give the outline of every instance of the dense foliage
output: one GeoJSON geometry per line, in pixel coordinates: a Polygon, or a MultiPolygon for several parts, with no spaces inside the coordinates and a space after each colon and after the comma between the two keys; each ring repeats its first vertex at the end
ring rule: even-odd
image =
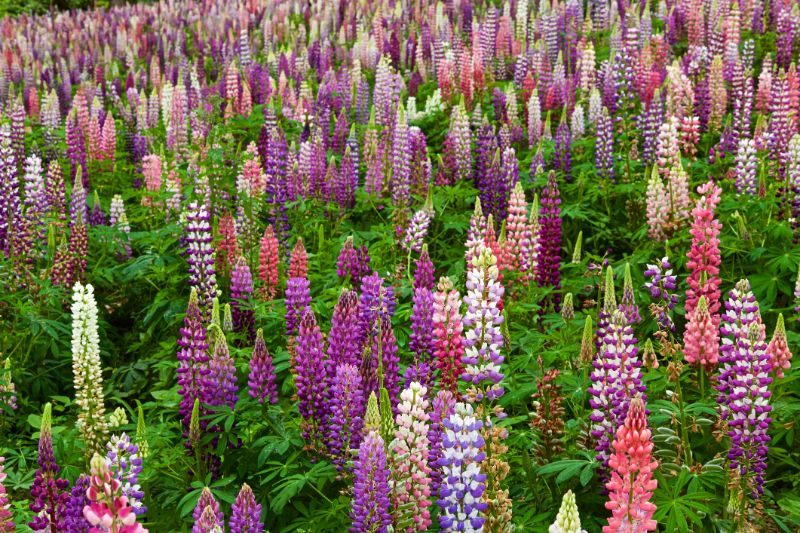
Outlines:
{"type": "Polygon", "coordinates": [[[800,411],[800,381],[790,355],[798,350],[800,296],[800,80],[797,73],[800,19],[796,4],[783,0],[539,1],[171,1],[3,19],[0,23],[0,464],[0,531],[549,531],[797,531],[800,527],[800,453],[794,443],[800,411]]]}

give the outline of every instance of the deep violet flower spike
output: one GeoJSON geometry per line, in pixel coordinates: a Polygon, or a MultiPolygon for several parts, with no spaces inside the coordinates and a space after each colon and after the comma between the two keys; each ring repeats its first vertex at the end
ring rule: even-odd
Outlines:
{"type": "Polygon", "coordinates": [[[252,307],[253,282],[250,270],[244,258],[240,257],[237,261],[235,266],[231,274],[231,302],[233,325],[234,331],[245,333],[249,339],[253,340],[255,335],[254,326],[254,311],[252,307]]]}
{"type": "Polygon", "coordinates": [[[286,314],[285,318],[286,326],[286,334],[290,337],[297,334],[299,324],[304,311],[309,305],[311,301],[310,290],[310,282],[304,277],[292,277],[288,279],[285,295],[285,300],[286,314]]]}
{"type": "Polygon", "coordinates": [[[256,333],[256,338],[255,343],[249,364],[248,387],[250,396],[262,404],[266,402],[276,404],[278,400],[275,371],[272,360],[263,337],[262,329],[258,329],[256,333]]]}
{"type": "Polygon", "coordinates": [[[191,292],[183,327],[181,328],[178,343],[179,349],[177,353],[179,364],[177,369],[179,392],[181,399],[179,410],[185,431],[188,431],[193,406],[196,399],[201,399],[204,386],[208,372],[208,344],[202,315],[198,303],[197,291],[194,287],[191,292]]]}
{"type": "Polygon", "coordinates": [[[364,396],[361,376],[357,366],[347,363],[342,363],[336,367],[331,386],[330,415],[326,437],[328,450],[337,469],[341,471],[348,467],[348,462],[351,456],[350,450],[358,448],[360,444],[363,421],[366,406],[364,396]]]}
{"type": "Polygon", "coordinates": [[[314,313],[310,308],[305,308],[298,328],[295,362],[298,409],[303,419],[303,434],[305,439],[313,444],[317,443],[323,430],[327,412],[325,393],[327,382],[324,361],[324,344],[322,334],[314,313]]]}
{"type": "Polygon", "coordinates": [[[38,453],[38,465],[31,488],[32,501],[29,505],[31,511],[35,514],[28,525],[33,531],[63,531],[66,507],[69,496],[68,488],[69,484],[67,480],[58,477],[60,470],[53,454],[51,404],[47,403],[44,408],[40,427],[38,453]]]}
{"type": "Polygon", "coordinates": [[[370,431],[363,439],[354,466],[353,498],[350,517],[354,521],[350,531],[354,533],[385,532],[391,524],[390,503],[389,473],[384,442],[377,431],[370,431]]]}
{"type": "Polygon", "coordinates": [[[229,524],[231,533],[263,533],[264,529],[263,524],[260,520],[262,508],[262,506],[256,502],[253,492],[249,485],[245,483],[242,486],[232,506],[230,520],[229,524]]]}

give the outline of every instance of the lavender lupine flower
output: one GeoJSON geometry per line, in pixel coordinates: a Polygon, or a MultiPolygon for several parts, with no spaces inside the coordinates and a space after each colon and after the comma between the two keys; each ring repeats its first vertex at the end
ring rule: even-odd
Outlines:
{"type": "Polygon", "coordinates": [[[610,447],[619,426],[624,422],[631,399],[640,394],[644,397],[645,387],[642,381],[640,368],[642,363],[637,354],[636,339],[632,329],[622,312],[616,310],[612,312],[606,332],[602,339],[603,344],[598,351],[592,363],[593,369],[591,375],[592,384],[588,391],[590,395],[589,403],[593,410],[590,419],[593,423],[592,435],[597,441],[596,458],[606,469],[610,455],[610,447]]]}
{"type": "Polygon", "coordinates": [[[720,326],[721,342],[719,361],[718,403],[722,420],[726,422],[731,443],[727,457],[741,490],[749,490],[752,497],[757,500],[763,492],[769,438],[768,429],[771,421],[769,400],[771,395],[768,386],[774,381],[770,375],[772,366],[767,348],[765,329],[760,316],[759,306],[747,280],[743,279],[738,282],[725,303],[726,310],[720,326]]]}
{"type": "Polygon", "coordinates": [[[443,477],[442,469],[439,460],[442,456],[443,448],[442,444],[443,436],[446,430],[443,422],[454,413],[456,401],[454,394],[448,390],[442,388],[432,400],[432,411],[430,417],[430,424],[428,433],[428,437],[430,450],[428,460],[431,470],[431,494],[439,494],[439,487],[443,477]]]}
{"type": "Polygon", "coordinates": [[[251,397],[257,399],[259,403],[263,403],[268,402],[275,405],[278,401],[275,371],[271,357],[265,343],[262,330],[258,329],[256,333],[256,338],[249,364],[248,389],[251,397]]]}
{"type": "Polygon", "coordinates": [[[757,163],[755,142],[751,139],[744,138],[739,141],[736,157],[736,188],[738,193],[753,196],[757,193],[757,163]]]}
{"type": "MultiPolygon", "coordinates": [[[[192,518],[196,522],[200,521],[201,517],[205,512],[206,508],[212,509],[210,513],[216,523],[220,525],[224,524],[224,515],[220,509],[219,504],[214,497],[211,491],[208,487],[204,487],[192,514],[192,518]]],[[[192,533],[196,533],[195,529],[193,528],[192,533]]]]}
{"type": "Polygon", "coordinates": [[[303,277],[290,277],[287,282],[287,286],[285,294],[285,302],[286,314],[285,318],[286,324],[286,333],[289,338],[297,334],[297,330],[304,310],[311,303],[310,288],[310,284],[307,278],[303,277]]]}
{"type": "Polygon", "coordinates": [[[420,252],[433,215],[433,209],[426,206],[414,214],[407,228],[403,239],[400,244],[403,250],[407,253],[413,252],[418,253],[420,252]]]}
{"type": "Polygon", "coordinates": [[[133,507],[133,512],[138,515],[147,512],[142,503],[144,493],[138,483],[138,477],[142,470],[142,460],[139,454],[139,447],[131,441],[126,432],[119,435],[113,435],[107,444],[106,464],[114,477],[120,482],[122,495],[127,497],[129,506],[133,507]]]}
{"type": "Polygon", "coordinates": [[[679,302],[680,298],[678,294],[674,293],[677,286],[677,276],[672,273],[673,272],[667,255],[660,260],[658,264],[648,264],[644,274],[647,279],[644,286],[650,293],[651,297],[654,301],[651,305],[651,310],[655,316],[660,328],[666,330],[675,331],[675,326],[670,314],[675,305],[679,302]]]}
{"type": "Polygon", "coordinates": [[[11,142],[9,129],[7,124],[0,126],[0,251],[8,254],[13,232],[13,227],[10,222],[22,214],[21,210],[19,184],[17,173],[17,164],[11,142]]]}
{"type": "Polygon", "coordinates": [[[260,519],[262,510],[262,506],[256,502],[255,497],[249,485],[245,483],[242,486],[232,506],[229,524],[231,533],[263,533],[264,527],[260,519]]]}
{"type": "Polygon", "coordinates": [[[189,285],[197,289],[198,304],[205,323],[210,316],[213,299],[219,296],[219,291],[217,287],[215,271],[215,254],[212,244],[213,238],[211,228],[209,211],[207,206],[193,202],[188,205],[186,212],[185,242],[189,276],[189,285]]]}
{"type": "Polygon", "coordinates": [[[412,302],[411,327],[411,333],[409,337],[409,349],[414,355],[414,364],[408,368],[414,376],[406,376],[408,382],[416,380],[427,388],[431,385],[432,377],[431,358],[434,350],[433,331],[433,292],[427,288],[421,287],[414,289],[412,302]]]}
{"type": "Polygon", "coordinates": [[[352,502],[351,517],[354,525],[350,528],[351,533],[386,532],[391,523],[390,504],[389,472],[384,442],[377,431],[371,431],[365,435],[359,449],[358,456],[354,464],[354,490],[352,502]]]}
{"type": "Polygon", "coordinates": [[[410,201],[410,163],[411,155],[409,151],[408,127],[405,116],[405,113],[401,105],[397,113],[392,142],[392,172],[390,181],[390,185],[392,196],[392,202],[395,207],[401,209],[407,207],[410,201]]]}
{"type": "Polygon", "coordinates": [[[570,130],[566,120],[562,120],[557,129],[555,139],[554,168],[561,171],[568,182],[572,181],[572,163],[571,144],[572,142],[570,130]]]}
{"type": "Polygon", "coordinates": [[[474,414],[471,404],[457,403],[454,408],[453,413],[443,420],[445,430],[442,436],[442,452],[439,462],[442,472],[442,479],[439,491],[440,498],[437,502],[440,508],[440,530],[449,532],[464,531],[478,532],[483,530],[484,516],[487,506],[482,497],[485,487],[486,475],[481,473],[481,464],[485,459],[484,447],[485,443],[481,435],[482,423],[474,414]]]}
{"type": "Polygon", "coordinates": [[[31,495],[33,500],[29,505],[30,509],[35,514],[28,525],[33,531],[50,531],[54,532],[63,531],[66,505],[69,498],[68,480],[57,477],[61,469],[56,462],[53,451],[51,420],[51,404],[47,403],[44,408],[41,423],[38,450],[38,465],[31,488],[31,495]]]}
{"type": "Polygon", "coordinates": [[[334,307],[331,322],[331,327],[328,335],[327,364],[327,373],[330,378],[336,375],[337,367],[342,364],[351,364],[359,368],[361,361],[361,347],[359,343],[360,330],[358,324],[358,295],[356,291],[346,289],[341,292],[338,302],[334,307]]]}
{"type": "Polygon", "coordinates": [[[595,164],[598,176],[610,180],[614,180],[613,135],[613,129],[611,119],[608,114],[607,108],[603,108],[603,112],[598,119],[596,129],[596,147],[595,164]]]}
{"type": "Polygon", "coordinates": [[[250,340],[254,339],[255,335],[254,324],[254,311],[252,308],[252,302],[253,284],[251,272],[244,258],[240,257],[237,261],[235,266],[231,274],[231,301],[233,325],[234,331],[245,333],[250,340]]]}
{"type": "MultiPolygon", "coordinates": [[[[538,270],[536,278],[540,287],[549,286],[560,289],[561,224],[560,207],[561,200],[555,173],[551,171],[542,194],[539,216],[538,253],[538,270]]],[[[557,291],[554,296],[555,310],[559,309],[560,297],[557,291]]]]}
{"type": "Polygon", "coordinates": [[[632,325],[641,322],[641,318],[638,305],[636,304],[630,268],[630,264],[626,262],[624,277],[624,283],[623,294],[619,308],[625,316],[628,323],[632,325]]]}
{"type": "Polygon", "coordinates": [[[64,514],[64,531],[70,533],[90,533],[91,526],[85,518],[83,514],[83,509],[90,503],[87,497],[87,491],[91,485],[90,478],[86,475],[82,474],[76,480],[71,490],[69,498],[66,503],[64,514]]]}
{"type": "Polygon", "coordinates": [[[384,281],[376,271],[362,279],[358,308],[358,319],[362,349],[368,347],[370,339],[380,331],[380,318],[384,317],[389,318],[393,316],[396,304],[393,286],[385,286],[384,281]]]}
{"type": "Polygon", "coordinates": [[[385,388],[388,392],[393,410],[396,405],[400,390],[399,362],[398,349],[396,340],[389,316],[380,316],[378,320],[375,333],[371,338],[371,344],[367,345],[369,353],[365,355],[367,361],[361,367],[365,390],[365,394],[370,391],[379,392],[381,388],[385,388]]]}
{"type": "Polygon", "coordinates": [[[326,421],[327,409],[325,402],[327,383],[324,359],[324,343],[321,331],[312,309],[306,307],[302,315],[297,335],[295,362],[298,409],[303,419],[303,436],[311,445],[315,445],[323,435],[320,434],[326,421]]]}
{"type": "Polygon", "coordinates": [[[50,207],[44,181],[41,158],[35,154],[25,159],[24,187],[25,191],[24,208],[25,206],[25,215],[31,225],[31,229],[43,239],[46,238],[46,234],[45,217],[50,213],[50,207]]]}
{"type": "Polygon", "coordinates": [[[230,354],[226,338],[222,332],[217,332],[215,336],[216,342],[213,355],[208,364],[208,374],[201,401],[213,407],[224,406],[234,410],[237,399],[238,390],[236,380],[236,371],[234,361],[230,354]]]}
{"type": "Polygon", "coordinates": [[[196,399],[203,400],[203,392],[208,373],[208,345],[203,317],[198,304],[197,290],[192,288],[183,327],[180,331],[180,337],[178,341],[179,350],[177,354],[179,365],[176,371],[178,375],[179,392],[181,399],[179,410],[185,431],[189,430],[190,419],[193,406],[196,399]]]}
{"type": "Polygon", "coordinates": [[[71,192],[70,203],[70,226],[71,228],[78,224],[86,225],[88,222],[88,197],[87,192],[80,179],[76,179],[71,192]]]}
{"type": "Polygon", "coordinates": [[[351,448],[358,448],[361,441],[361,432],[366,406],[361,377],[357,366],[344,362],[336,367],[332,382],[330,394],[330,418],[328,425],[326,438],[328,450],[336,467],[340,472],[347,467],[351,448]]]}

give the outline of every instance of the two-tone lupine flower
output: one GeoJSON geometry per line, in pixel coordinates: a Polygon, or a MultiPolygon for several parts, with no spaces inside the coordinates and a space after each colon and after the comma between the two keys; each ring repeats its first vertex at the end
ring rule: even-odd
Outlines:
{"type": "Polygon", "coordinates": [[[719,276],[719,269],[721,262],[719,234],[722,226],[714,216],[714,210],[720,199],[721,189],[710,180],[698,188],[698,192],[702,195],[692,210],[692,226],[690,232],[692,236],[692,242],[691,247],[687,254],[687,268],[691,272],[687,280],[689,287],[686,292],[686,315],[691,316],[701,296],[706,296],[708,309],[715,326],[719,325],[720,289],[721,280],[719,276]]]}
{"type": "Polygon", "coordinates": [[[505,248],[509,259],[503,263],[504,268],[521,273],[529,272],[532,256],[532,230],[528,215],[526,199],[521,183],[517,182],[511,194],[506,222],[507,239],[505,248]]]}
{"type": "Polygon", "coordinates": [[[17,409],[17,400],[16,387],[12,379],[11,368],[11,359],[7,358],[0,367],[0,412],[13,411],[17,409]]]}
{"type": "MultiPolygon", "coordinates": [[[[211,518],[220,528],[224,523],[224,515],[220,508],[219,504],[208,487],[203,487],[200,496],[194,509],[193,510],[192,517],[196,525],[200,521],[202,516],[206,513],[206,509],[210,509],[209,513],[211,518]]],[[[192,533],[196,533],[193,526],[192,533]]]]}
{"type": "Polygon", "coordinates": [[[253,492],[249,485],[245,483],[242,486],[232,506],[229,524],[231,533],[262,533],[265,529],[260,519],[261,517],[262,506],[256,502],[253,492]]]}
{"type": "Polygon", "coordinates": [[[87,191],[83,185],[82,180],[78,179],[81,171],[79,170],[79,175],[73,185],[70,198],[70,226],[71,228],[79,224],[85,225],[88,224],[88,196],[87,191]]]}
{"type": "MultiPolygon", "coordinates": [[[[551,172],[548,177],[547,184],[543,190],[539,215],[539,223],[537,261],[538,270],[536,276],[539,287],[550,286],[560,290],[560,275],[561,229],[560,195],[555,173],[551,172]]],[[[554,296],[555,306],[558,310],[559,298],[558,291],[554,296]]]]}
{"type": "Polygon", "coordinates": [[[481,435],[482,421],[476,417],[470,404],[456,403],[453,413],[442,421],[445,429],[442,439],[443,450],[438,462],[443,474],[437,502],[440,508],[439,521],[441,531],[453,532],[460,531],[478,532],[483,530],[487,505],[482,499],[485,486],[486,476],[480,471],[486,456],[484,450],[485,442],[481,435]]]}
{"type": "Polygon", "coordinates": [[[620,311],[614,310],[602,339],[602,343],[592,363],[593,369],[590,376],[592,384],[588,391],[590,395],[589,403],[593,410],[590,419],[593,424],[591,434],[596,440],[596,459],[607,468],[611,444],[617,429],[625,419],[631,400],[638,395],[644,394],[645,390],[641,375],[641,362],[637,354],[638,350],[632,328],[620,311]]]}
{"type": "Polygon", "coordinates": [[[771,365],[776,377],[780,379],[784,378],[784,370],[790,370],[792,354],[788,346],[787,341],[783,315],[779,314],[773,336],[767,348],[770,358],[771,365]]]}
{"type": "Polygon", "coordinates": [[[630,264],[626,263],[625,267],[623,293],[619,308],[625,316],[628,323],[632,325],[641,322],[641,317],[639,313],[639,308],[635,301],[635,297],[631,275],[630,264]]]}
{"type": "MultiPolygon", "coordinates": [[[[71,533],[90,533],[91,525],[86,519],[83,514],[83,509],[90,503],[87,497],[87,492],[91,484],[89,476],[81,474],[76,480],[70,491],[70,495],[65,507],[64,520],[64,531],[71,533]]],[[[13,529],[5,530],[2,527],[2,520],[0,520],[0,532],[13,532],[13,529]]]]}
{"type": "Polygon", "coordinates": [[[704,368],[712,368],[717,365],[719,354],[719,334],[718,327],[713,324],[705,296],[701,296],[695,309],[689,317],[684,337],[684,355],[687,362],[691,364],[698,364],[704,368]]]}
{"type": "Polygon", "coordinates": [[[208,372],[202,394],[201,401],[213,407],[226,406],[230,409],[234,409],[237,399],[238,392],[235,365],[224,334],[219,332],[215,335],[216,341],[213,354],[208,364],[208,372]]]}
{"type": "Polygon", "coordinates": [[[499,306],[505,289],[498,281],[499,273],[496,257],[488,247],[480,247],[477,256],[472,260],[467,273],[466,290],[464,301],[467,308],[462,321],[465,329],[464,344],[464,371],[461,378],[471,385],[475,401],[481,402],[484,397],[491,401],[503,395],[504,389],[501,383],[503,379],[501,368],[504,358],[500,351],[504,343],[501,327],[504,319],[499,306]]]}
{"type": "Polygon", "coordinates": [[[675,305],[679,302],[680,298],[675,292],[677,285],[677,276],[673,274],[668,256],[664,256],[657,264],[648,264],[644,274],[647,280],[643,286],[648,290],[653,301],[651,304],[651,312],[655,317],[661,329],[674,331],[675,327],[670,314],[675,305]]]}
{"type": "Polygon", "coordinates": [[[609,460],[611,471],[611,478],[606,484],[606,488],[609,492],[609,499],[604,506],[613,513],[607,525],[603,527],[603,533],[616,533],[621,531],[638,532],[655,531],[658,523],[652,518],[657,506],[650,501],[657,486],[654,475],[659,463],[652,458],[653,443],[647,421],[644,401],[637,396],[631,400],[630,407],[623,423],[616,431],[613,447],[614,451],[609,460]]]}
{"type": "Polygon", "coordinates": [[[658,241],[662,241],[667,238],[670,227],[670,196],[662,178],[659,174],[656,167],[654,167],[648,180],[646,190],[646,211],[649,237],[658,241]]]}
{"type": "Polygon", "coordinates": [[[771,421],[769,401],[771,394],[768,388],[772,381],[770,374],[772,369],[758,304],[747,280],[743,278],[729,293],[720,327],[722,341],[719,358],[718,399],[721,419],[726,422],[731,443],[727,456],[730,467],[740,488],[749,492],[756,500],[763,492],[769,438],[768,429],[771,421]]]}
{"type": "Polygon", "coordinates": [[[38,465],[31,488],[31,496],[33,501],[29,504],[30,509],[35,515],[27,525],[34,531],[58,532],[64,530],[65,507],[70,495],[67,491],[69,484],[67,480],[58,477],[60,470],[53,453],[51,404],[47,403],[44,408],[40,427],[38,451],[38,465]]]}
{"type": "Polygon", "coordinates": [[[755,142],[751,139],[743,138],[740,139],[736,156],[736,167],[735,171],[736,177],[735,181],[737,192],[741,194],[747,194],[751,196],[755,196],[757,192],[757,162],[755,142]]]}
{"type": "Polygon", "coordinates": [[[215,254],[212,245],[213,237],[211,228],[209,211],[207,206],[193,202],[188,205],[186,212],[185,242],[189,276],[189,285],[197,289],[198,304],[205,321],[209,318],[213,299],[220,295],[217,286],[215,268],[215,254]]]}
{"type": "Polygon", "coordinates": [[[402,249],[408,253],[419,253],[422,247],[424,238],[426,237],[433,215],[433,209],[426,205],[423,209],[416,211],[406,229],[401,245],[402,249]]]}
{"type": "Polygon", "coordinates": [[[389,472],[384,442],[379,433],[372,429],[365,436],[359,448],[358,455],[354,463],[353,495],[350,514],[353,524],[350,530],[353,533],[384,532],[392,523],[390,501],[389,472]]]}
{"type": "Polygon", "coordinates": [[[231,304],[232,310],[233,330],[237,332],[245,333],[249,339],[253,339],[255,334],[254,327],[254,311],[252,308],[252,297],[253,289],[252,276],[246,261],[243,257],[239,257],[233,270],[231,276],[231,304]]]}
{"type": "Polygon", "coordinates": [[[208,348],[207,335],[203,317],[198,304],[197,290],[192,288],[186,313],[178,342],[179,349],[177,353],[178,365],[177,369],[179,392],[181,399],[179,410],[185,431],[188,431],[192,409],[196,399],[202,399],[203,392],[208,374],[208,348]]]}
{"type": "Polygon", "coordinates": [[[83,509],[84,517],[93,527],[91,531],[98,533],[102,532],[119,533],[147,533],[148,530],[138,523],[134,509],[129,503],[126,495],[122,494],[120,482],[110,473],[106,460],[96,453],[91,460],[91,469],[90,486],[86,493],[90,503],[83,509]]]}
{"type": "Polygon", "coordinates": [[[249,395],[260,403],[267,403],[276,404],[278,400],[275,371],[272,360],[263,337],[262,329],[258,329],[256,333],[256,338],[249,364],[248,387],[249,395]]]}
{"type": "Polygon", "coordinates": [[[306,277],[290,277],[288,280],[284,299],[286,311],[285,319],[287,336],[291,337],[297,334],[298,327],[304,311],[309,305],[311,301],[310,290],[310,283],[306,277]]]}
{"type": "Polygon", "coordinates": [[[142,470],[142,460],[139,454],[139,447],[131,441],[126,432],[119,435],[113,435],[107,444],[106,463],[114,478],[120,482],[121,494],[128,498],[128,504],[132,507],[135,514],[144,514],[146,510],[142,503],[144,493],[138,482],[138,477],[142,470]]]}
{"type": "Polygon", "coordinates": [[[569,489],[563,496],[561,505],[554,523],[549,526],[548,533],[587,533],[581,527],[581,523],[577,505],[575,499],[574,493],[569,489]]]}
{"type": "Polygon", "coordinates": [[[462,103],[453,107],[450,120],[450,126],[448,134],[453,139],[456,165],[456,173],[459,179],[464,180],[468,180],[472,173],[471,135],[468,115],[462,103]]]}
{"type": "Polygon", "coordinates": [[[361,375],[357,366],[347,363],[340,363],[335,369],[330,389],[329,418],[326,439],[328,450],[334,464],[340,472],[346,468],[351,456],[350,450],[358,448],[361,441],[361,433],[366,407],[361,375]]]}
{"type": "Polygon", "coordinates": [[[104,403],[102,369],[100,358],[98,327],[98,311],[94,296],[94,290],[91,284],[83,285],[78,281],[73,288],[72,321],[72,361],[76,402],[80,409],[76,425],[85,441],[87,453],[92,453],[96,450],[101,450],[105,443],[107,430],[104,403]]]}
{"type": "Polygon", "coordinates": [[[427,288],[432,291],[435,289],[434,266],[430,258],[427,245],[423,244],[419,258],[416,260],[413,283],[413,289],[422,288],[427,288]]]}
{"type": "Polygon", "coordinates": [[[308,273],[307,253],[303,243],[302,238],[298,237],[291,253],[290,262],[288,273],[288,278],[299,277],[306,277],[308,273]]]}
{"type": "Polygon", "coordinates": [[[265,230],[260,242],[259,263],[259,274],[262,284],[260,294],[268,300],[273,300],[277,297],[279,277],[279,243],[274,233],[273,226],[269,225],[265,230]]]}
{"type": "Polygon", "coordinates": [[[456,402],[456,398],[452,392],[443,388],[434,397],[432,401],[432,408],[430,416],[430,424],[428,432],[429,450],[428,463],[431,469],[431,494],[435,495],[439,495],[439,487],[442,480],[442,470],[439,464],[439,460],[443,452],[442,439],[445,429],[443,422],[447,418],[454,412],[456,402]]]}
{"type": "Polygon", "coordinates": [[[459,292],[453,288],[453,283],[448,277],[441,277],[438,286],[438,290],[434,295],[433,330],[434,348],[434,355],[436,366],[440,372],[440,387],[451,392],[454,396],[458,394],[458,380],[463,371],[462,358],[464,351],[464,343],[462,335],[464,325],[460,311],[461,301],[459,292]]]}
{"type": "Polygon", "coordinates": [[[25,215],[31,225],[31,229],[37,234],[42,237],[46,237],[45,218],[50,212],[49,198],[46,192],[41,159],[38,155],[32,155],[25,159],[24,186],[25,195],[24,199],[25,215]]]}
{"type": "Polygon", "coordinates": [[[327,414],[326,397],[327,379],[324,358],[324,343],[321,331],[313,311],[309,308],[305,308],[298,328],[295,361],[296,381],[298,404],[298,409],[303,419],[303,436],[312,445],[316,444],[321,437],[320,433],[323,429],[327,414]]]}
{"type": "Polygon", "coordinates": [[[595,164],[599,176],[606,179],[611,180],[615,179],[614,166],[613,145],[614,141],[612,121],[608,113],[608,109],[604,107],[602,113],[598,118],[596,128],[596,143],[595,164]]]}
{"type": "Polygon", "coordinates": [[[487,227],[487,220],[483,213],[480,197],[476,197],[474,210],[471,216],[465,244],[466,249],[465,253],[467,264],[476,256],[479,246],[483,245],[485,241],[484,237],[487,227]]]}

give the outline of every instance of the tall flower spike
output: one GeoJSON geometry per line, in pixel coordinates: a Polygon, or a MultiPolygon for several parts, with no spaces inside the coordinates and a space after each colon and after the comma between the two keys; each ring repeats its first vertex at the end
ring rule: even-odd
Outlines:
{"type": "Polygon", "coordinates": [[[319,432],[323,430],[327,412],[325,402],[327,382],[324,363],[324,341],[313,310],[306,308],[301,319],[297,336],[297,341],[295,365],[297,374],[296,382],[299,412],[303,418],[303,436],[312,445],[316,445],[321,436],[319,432]]]}
{"type": "Polygon", "coordinates": [[[249,364],[249,372],[248,381],[249,393],[251,397],[257,399],[259,403],[263,403],[267,402],[275,405],[278,401],[275,371],[272,360],[264,340],[262,329],[258,329],[256,333],[256,338],[249,364]]]}
{"type": "Polygon", "coordinates": [[[326,437],[328,450],[336,467],[340,471],[347,467],[351,448],[358,448],[361,441],[361,433],[365,408],[362,380],[357,366],[346,363],[337,365],[332,381],[330,396],[330,419],[328,424],[326,437]]]}
{"type": "Polygon", "coordinates": [[[570,489],[563,496],[561,505],[555,521],[548,529],[548,533],[587,533],[581,527],[580,517],[574,494],[570,489]]]}
{"type": "Polygon", "coordinates": [[[263,524],[260,520],[262,506],[256,502],[252,489],[245,482],[242,486],[232,506],[230,522],[230,533],[263,533],[264,529],[263,524]]]}
{"type": "Polygon", "coordinates": [[[713,324],[705,296],[701,296],[695,309],[690,316],[684,336],[684,353],[686,361],[691,364],[698,364],[704,368],[712,368],[717,364],[719,353],[719,332],[717,327],[713,324]]]}
{"type": "Polygon", "coordinates": [[[659,464],[652,457],[653,443],[647,421],[644,401],[638,397],[632,400],[625,421],[616,432],[616,437],[613,443],[614,452],[609,461],[609,465],[612,470],[611,478],[606,484],[609,494],[609,499],[605,504],[606,508],[612,512],[608,525],[603,527],[603,533],[616,533],[621,531],[636,532],[655,531],[658,523],[652,518],[657,506],[650,501],[658,483],[653,476],[659,464]]]}
{"type": "Polygon", "coordinates": [[[107,432],[104,403],[102,370],[100,356],[97,317],[98,311],[94,296],[93,286],[89,284],[84,286],[79,282],[73,287],[72,322],[72,355],[76,403],[80,408],[77,426],[85,442],[87,453],[92,453],[103,448],[107,432]]]}
{"type": "MultiPolygon", "coordinates": [[[[81,474],[76,480],[70,492],[70,497],[66,504],[64,526],[66,531],[70,533],[90,533],[91,525],[86,519],[83,514],[83,510],[89,503],[87,496],[87,492],[91,484],[89,476],[81,474]]],[[[0,527],[0,532],[4,532],[13,533],[14,529],[5,530],[0,527]]],[[[0,526],[2,522],[0,519],[0,526]]]]}
{"type": "Polygon", "coordinates": [[[279,278],[278,268],[279,262],[279,244],[271,225],[266,228],[260,243],[259,266],[259,276],[263,284],[261,293],[267,300],[275,300],[277,293],[279,278]]]}
{"type": "Polygon", "coordinates": [[[721,263],[721,259],[718,236],[722,226],[714,216],[714,210],[720,199],[721,189],[711,181],[698,188],[698,192],[702,195],[693,209],[691,215],[693,220],[691,229],[692,241],[691,248],[687,254],[688,259],[687,266],[691,273],[687,281],[689,288],[686,293],[686,315],[691,316],[701,296],[705,296],[712,321],[715,326],[719,326],[720,288],[719,267],[721,263]]]}
{"type": "Polygon", "coordinates": [[[440,385],[441,389],[450,391],[454,396],[458,396],[458,380],[463,370],[462,357],[464,351],[462,334],[463,330],[463,324],[460,310],[461,302],[459,293],[453,287],[452,281],[446,277],[442,277],[439,282],[438,289],[434,296],[433,330],[434,348],[434,355],[437,367],[440,371],[440,385]]]}
{"type": "Polygon", "coordinates": [[[251,301],[253,290],[252,276],[249,268],[244,258],[239,257],[231,275],[231,293],[233,330],[242,333],[246,334],[249,340],[253,340],[255,336],[254,325],[254,312],[251,301]]]}
{"type": "Polygon", "coordinates": [[[297,334],[297,330],[305,308],[311,303],[310,288],[310,282],[304,277],[296,277],[288,279],[285,294],[285,300],[286,316],[285,314],[286,336],[291,337],[297,334]]]}
{"type": "Polygon", "coordinates": [[[187,248],[186,252],[189,274],[189,285],[197,289],[199,307],[205,322],[210,318],[212,299],[219,296],[214,266],[215,262],[215,256],[212,244],[213,239],[208,208],[193,201],[187,206],[186,215],[185,242],[187,248]]]}
{"type": "Polygon", "coordinates": [[[768,346],[768,352],[770,357],[770,361],[776,377],[781,380],[784,376],[784,370],[790,370],[792,354],[788,346],[786,336],[783,315],[779,314],[773,336],[768,346]]]}
{"type": "MultiPolygon", "coordinates": [[[[539,287],[549,286],[554,287],[556,291],[560,290],[560,270],[561,234],[560,195],[555,173],[551,172],[542,194],[540,214],[540,228],[538,238],[538,271],[536,275],[539,287]]],[[[554,296],[555,309],[558,310],[560,301],[558,292],[554,296]]]]}
{"type": "Polygon", "coordinates": [[[195,399],[202,399],[202,393],[208,372],[208,352],[209,344],[206,337],[206,330],[198,303],[197,290],[192,288],[183,327],[181,328],[178,343],[179,349],[177,355],[179,363],[177,371],[179,390],[182,399],[179,408],[184,427],[184,431],[188,431],[191,414],[195,399]]]}
{"type": "Polygon", "coordinates": [[[531,261],[532,230],[529,220],[524,190],[521,183],[517,182],[511,194],[506,222],[507,232],[507,242],[506,246],[509,253],[510,259],[504,266],[519,273],[525,273],[530,269],[531,261]]]}
{"type": "Polygon", "coordinates": [[[303,278],[307,277],[308,270],[306,250],[303,243],[302,238],[298,237],[291,254],[290,263],[288,273],[288,278],[298,277],[303,278]]]}
{"type": "Polygon", "coordinates": [[[371,430],[366,435],[361,444],[354,466],[353,498],[350,517],[354,521],[350,531],[354,533],[364,533],[376,531],[386,531],[391,524],[390,503],[389,472],[384,443],[377,431],[371,430]]]}
{"type": "Polygon", "coordinates": [[[138,483],[138,477],[142,470],[142,460],[139,454],[139,447],[132,442],[126,433],[119,436],[113,435],[106,446],[107,450],[106,459],[107,465],[115,479],[121,483],[121,494],[127,497],[129,505],[133,508],[133,512],[138,515],[147,512],[142,503],[144,493],[138,483]]]}
{"type": "Polygon", "coordinates": [[[226,338],[223,333],[217,333],[213,357],[209,361],[207,381],[203,393],[202,401],[211,406],[226,406],[233,410],[236,404],[238,391],[236,377],[236,371],[234,361],[230,354],[226,338]]]}
{"type": "MultiPolygon", "coordinates": [[[[193,512],[192,517],[195,522],[199,521],[207,508],[211,509],[210,513],[213,517],[214,522],[221,526],[224,522],[224,515],[220,509],[219,504],[214,497],[211,491],[208,487],[204,487],[193,512]]],[[[195,533],[194,527],[192,532],[195,533]]]]}
{"type": "MultiPolygon", "coordinates": [[[[63,530],[67,502],[69,498],[68,487],[68,481],[58,477],[60,469],[55,460],[53,450],[51,420],[51,404],[47,403],[44,408],[40,428],[38,452],[38,465],[31,488],[32,501],[28,507],[36,514],[28,525],[33,531],[51,531],[55,532],[63,530]]],[[[4,510],[0,508],[0,515],[4,510]]]]}

